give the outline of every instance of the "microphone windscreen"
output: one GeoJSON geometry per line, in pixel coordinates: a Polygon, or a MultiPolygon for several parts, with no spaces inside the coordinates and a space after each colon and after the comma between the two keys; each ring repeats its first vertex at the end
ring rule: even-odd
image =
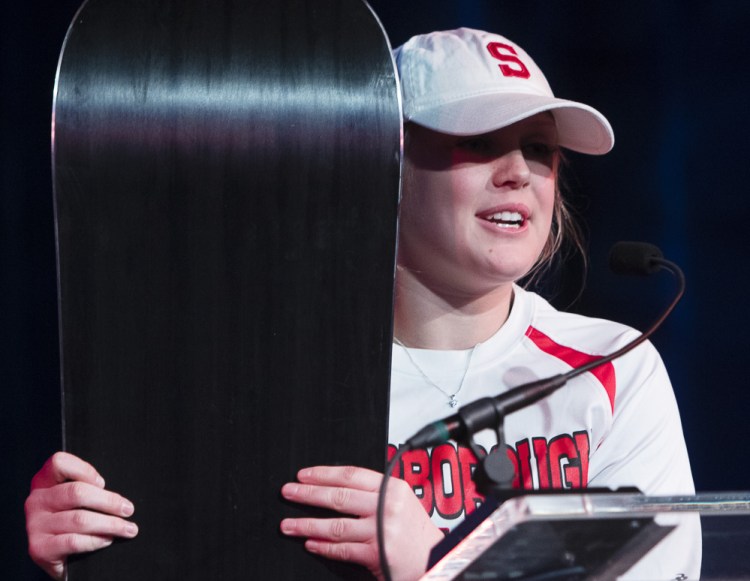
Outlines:
{"type": "Polygon", "coordinates": [[[616,274],[633,275],[640,275],[644,276],[657,272],[662,266],[653,259],[663,259],[663,255],[659,248],[651,244],[643,242],[636,242],[620,241],[615,244],[610,251],[609,260],[610,267],[616,274]]]}

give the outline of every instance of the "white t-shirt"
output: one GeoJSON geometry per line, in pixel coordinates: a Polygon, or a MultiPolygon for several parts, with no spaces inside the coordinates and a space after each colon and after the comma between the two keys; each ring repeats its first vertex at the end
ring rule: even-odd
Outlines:
{"type": "MultiPolygon", "coordinates": [[[[648,341],[622,357],[578,377],[547,398],[505,418],[505,439],[516,470],[516,485],[526,488],[636,487],[647,495],[682,495],[695,493],[677,405],[666,370],[655,348],[648,341]]],[[[510,317],[495,335],[471,350],[459,351],[408,349],[394,344],[393,353],[389,437],[389,456],[420,428],[457,411],[449,406],[449,396],[464,382],[456,397],[459,407],[480,398],[497,395],[523,383],[555,375],[616,350],[640,334],[633,329],[613,322],[558,311],[538,295],[516,287],[510,317]],[[441,392],[427,381],[422,372],[447,393],[441,392]]],[[[481,500],[470,478],[477,461],[469,449],[451,442],[429,449],[406,452],[398,474],[410,483],[434,522],[442,528],[454,528],[481,500]]],[[[681,529],[669,535],[662,544],[674,543],[680,554],[664,566],[650,564],[650,578],[673,578],[681,572],[696,580],[700,565],[700,540],[699,521],[690,531],[681,529]]],[[[497,444],[494,431],[486,430],[476,435],[475,440],[488,452],[497,444]]]]}

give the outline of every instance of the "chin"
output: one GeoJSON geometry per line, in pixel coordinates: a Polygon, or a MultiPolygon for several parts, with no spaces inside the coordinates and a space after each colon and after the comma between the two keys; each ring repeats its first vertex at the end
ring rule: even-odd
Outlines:
{"type": "Polygon", "coordinates": [[[485,272],[494,280],[500,284],[510,282],[514,282],[526,276],[534,265],[535,261],[509,261],[505,260],[500,263],[493,263],[485,266],[485,272]]]}

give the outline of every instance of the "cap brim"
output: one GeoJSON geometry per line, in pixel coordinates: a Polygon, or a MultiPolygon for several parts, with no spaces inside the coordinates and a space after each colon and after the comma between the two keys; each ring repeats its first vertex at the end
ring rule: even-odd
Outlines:
{"type": "Polygon", "coordinates": [[[426,108],[413,112],[405,111],[405,119],[439,132],[456,135],[478,135],[505,127],[539,113],[546,111],[552,112],[556,120],[560,146],[582,153],[593,154],[604,154],[611,150],[614,144],[613,130],[605,117],[595,109],[582,103],[540,95],[505,94],[482,94],[449,103],[443,103],[433,108],[426,108]]]}

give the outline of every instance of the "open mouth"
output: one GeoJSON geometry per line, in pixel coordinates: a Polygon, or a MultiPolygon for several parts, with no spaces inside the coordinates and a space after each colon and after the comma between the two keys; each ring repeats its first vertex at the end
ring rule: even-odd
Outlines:
{"type": "Polygon", "coordinates": [[[516,229],[520,228],[524,225],[525,219],[523,215],[519,212],[513,211],[502,211],[485,217],[485,219],[495,224],[498,228],[511,229],[516,229]]]}

